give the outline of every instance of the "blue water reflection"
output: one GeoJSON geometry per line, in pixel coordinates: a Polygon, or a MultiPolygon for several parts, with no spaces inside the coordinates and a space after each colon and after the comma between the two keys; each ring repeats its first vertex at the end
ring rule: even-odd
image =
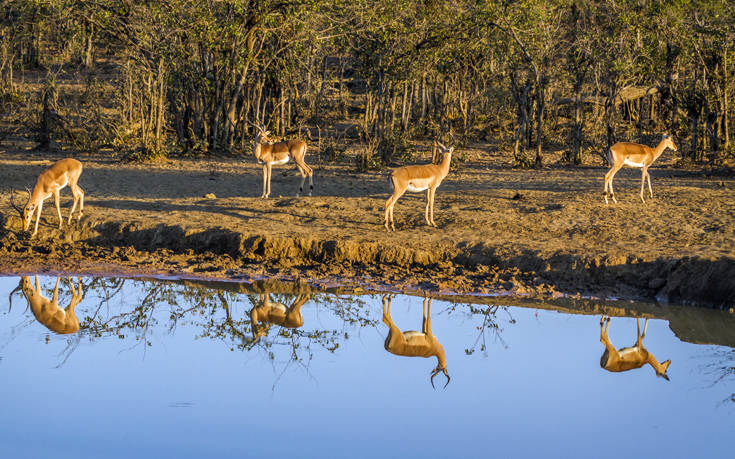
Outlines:
{"type": "MultiPolygon", "coordinates": [[[[437,366],[437,358],[408,357],[386,351],[387,332],[380,295],[340,296],[324,293],[251,291],[234,284],[224,291],[197,284],[123,279],[83,278],[84,298],[75,308],[81,331],[59,335],[38,320],[23,291],[14,292],[10,310],[7,296],[23,282],[17,277],[0,277],[0,378],[4,394],[0,407],[0,457],[339,457],[413,456],[432,457],[618,457],[622,456],[729,457],[735,423],[735,404],[728,401],[735,390],[725,371],[735,365],[733,348],[680,342],[665,320],[649,319],[643,344],[659,361],[672,360],[665,381],[649,365],[616,374],[601,368],[600,315],[577,315],[524,307],[458,304],[434,299],[431,305],[431,330],[442,346],[451,383],[443,390],[443,379],[433,390],[429,378],[437,366]]],[[[398,295],[392,299],[390,317],[401,331],[422,331],[424,299],[398,295]]],[[[609,337],[617,349],[636,342],[636,319],[612,316],[609,337]]],[[[75,300],[68,280],[61,279],[57,304],[62,310],[75,300]]],[[[56,277],[40,276],[41,294],[52,302],[56,277]]],[[[703,321],[720,312],[701,310],[703,321]]]]}

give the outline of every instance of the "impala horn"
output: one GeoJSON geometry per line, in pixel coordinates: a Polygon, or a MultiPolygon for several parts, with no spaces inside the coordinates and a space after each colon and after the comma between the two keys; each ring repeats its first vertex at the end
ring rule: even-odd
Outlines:
{"type": "Polygon", "coordinates": [[[444,374],[447,378],[447,382],[445,384],[443,388],[445,389],[448,385],[451,379],[446,369],[447,368],[436,368],[436,369],[432,371],[432,372],[430,380],[432,386],[435,390],[435,386],[433,380],[436,375],[442,370],[444,374]]]}
{"type": "Polygon", "coordinates": [[[12,296],[18,291],[22,289],[22,283],[18,283],[20,284],[12,291],[10,293],[8,297],[8,301],[9,305],[8,313],[10,313],[12,308],[12,296]]]}
{"type": "Polygon", "coordinates": [[[14,199],[15,190],[11,188],[10,203],[13,208],[19,213],[21,220],[23,219],[23,211],[19,206],[15,204],[14,199]]]}

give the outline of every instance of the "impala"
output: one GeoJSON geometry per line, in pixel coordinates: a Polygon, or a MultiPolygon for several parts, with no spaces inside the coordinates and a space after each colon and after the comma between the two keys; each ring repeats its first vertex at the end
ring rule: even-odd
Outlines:
{"type": "Polygon", "coordinates": [[[657,376],[670,380],[666,373],[671,361],[667,360],[661,363],[643,346],[642,341],[646,333],[648,319],[645,319],[643,333],[641,334],[639,321],[636,317],[637,327],[637,341],[633,346],[625,348],[616,349],[611,342],[608,333],[610,317],[602,316],[600,321],[601,331],[600,341],[604,344],[605,350],[601,357],[600,364],[602,368],[612,372],[621,372],[642,367],[646,363],[650,364],[655,371],[657,376]]]}
{"type": "Polygon", "coordinates": [[[308,175],[310,189],[309,196],[311,196],[313,191],[313,185],[312,180],[313,172],[312,168],[304,162],[307,149],[307,145],[305,141],[294,139],[276,143],[268,143],[266,138],[270,135],[270,131],[266,130],[265,125],[256,126],[258,130],[254,143],[254,155],[257,161],[263,165],[263,189],[262,198],[268,198],[270,194],[271,175],[273,166],[285,164],[291,159],[295,162],[296,166],[302,177],[297,196],[303,193],[303,187],[305,179],[308,175]]]}
{"type": "Polygon", "coordinates": [[[67,222],[69,225],[78,202],[80,206],[78,216],[78,221],[83,216],[84,192],[78,185],[78,181],[83,169],[82,163],[72,158],[66,158],[57,162],[40,174],[32,191],[28,191],[29,197],[26,206],[21,210],[14,202],[14,193],[11,189],[11,204],[20,214],[23,221],[23,227],[26,232],[29,228],[33,217],[33,213],[36,212],[36,222],[32,236],[36,235],[41,214],[43,201],[53,195],[59,220],[59,228],[61,228],[63,221],[60,208],[60,190],[69,185],[74,198],[73,205],[67,222]]]}
{"type": "Polygon", "coordinates": [[[35,288],[29,276],[22,276],[19,286],[14,292],[20,289],[25,297],[35,318],[48,329],[59,334],[69,334],[77,332],[80,327],[79,321],[75,314],[75,308],[83,299],[82,281],[78,278],[78,290],[76,289],[71,278],[67,277],[67,281],[71,287],[72,297],[70,304],[65,308],[61,308],[58,304],[58,291],[60,278],[57,278],[52,298],[51,300],[43,296],[40,286],[38,276],[35,276],[35,288]]]}
{"type": "Polygon", "coordinates": [[[626,142],[619,142],[610,147],[608,154],[608,160],[612,166],[610,170],[605,174],[604,183],[604,195],[606,204],[608,204],[608,192],[614,203],[618,203],[614,195],[612,181],[616,173],[624,166],[639,168],[642,170],[640,198],[645,204],[644,195],[644,186],[647,179],[650,196],[653,199],[650,177],[648,169],[656,159],[658,159],[667,147],[677,152],[677,148],[669,135],[664,134],[660,143],[654,148],[639,144],[626,142]]]}
{"type": "Polygon", "coordinates": [[[389,179],[393,192],[386,202],[384,225],[386,229],[395,231],[393,212],[394,207],[398,199],[407,191],[416,192],[427,191],[427,203],[425,213],[425,219],[428,225],[436,227],[433,216],[435,192],[448,173],[454,148],[452,136],[452,142],[448,148],[438,142],[436,142],[444,156],[440,164],[411,165],[398,168],[393,171],[389,179]]]}
{"type": "Polygon", "coordinates": [[[300,310],[303,305],[311,298],[311,294],[299,294],[291,305],[287,306],[281,303],[271,301],[269,293],[260,294],[260,302],[251,310],[250,314],[253,337],[253,342],[257,342],[262,337],[266,335],[271,324],[275,324],[287,328],[300,328],[303,324],[303,318],[300,310]]]}
{"type": "Polygon", "coordinates": [[[395,355],[426,358],[434,356],[437,358],[437,367],[431,371],[430,382],[435,389],[433,379],[439,372],[443,372],[447,379],[445,389],[451,380],[448,373],[444,348],[432,332],[430,315],[431,299],[424,298],[423,305],[423,313],[422,332],[410,331],[402,332],[393,321],[390,314],[392,295],[384,295],[382,299],[383,307],[382,321],[390,328],[384,344],[386,350],[395,355]]]}

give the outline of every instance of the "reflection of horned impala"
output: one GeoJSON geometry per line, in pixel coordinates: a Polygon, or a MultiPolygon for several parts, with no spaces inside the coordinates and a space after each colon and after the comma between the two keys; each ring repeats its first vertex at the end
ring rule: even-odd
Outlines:
{"type": "Polygon", "coordinates": [[[264,293],[260,295],[260,303],[251,310],[250,315],[254,342],[266,335],[271,324],[275,324],[287,328],[300,328],[303,324],[303,318],[300,310],[303,305],[311,298],[311,294],[299,294],[291,305],[287,306],[281,303],[270,301],[270,293],[264,293]]]}
{"type": "Polygon", "coordinates": [[[387,351],[395,355],[414,357],[427,357],[436,356],[438,363],[437,367],[431,372],[430,382],[434,388],[433,378],[441,371],[446,375],[447,381],[444,387],[450,383],[450,377],[448,373],[444,349],[432,332],[430,314],[431,300],[425,298],[423,304],[423,314],[422,331],[409,331],[403,332],[396,326],[391,317],[390,312],[392,295],[383,295],[383,322],[390,328],[384,344],[387,351]]]}
{"type": "Polygon", "coordinates": [[[58,291],[60,278],[58,276],[51,301],[43,296],[40,286],[38,276],[35,276],[35,288],[29,276],[23,276],[20,283],[20,287],[29,304],[31,310],[36,319],[51,331],[61,334],[69,334],[77,332],[80,327],[79,321],[75,314],[75,307],[80,303],[83,298],[82,282],[78,278],[78,291],[77,291],[71,278],[67,277],[67,281],[70,286],[72,294],[72,299],[68,307],[62,309],[58,304],[58,291]]]}
{"type": "Polygon", "coordinates": [[[600,341],[605,345],[605,350],[601,358],[600,363],[601,367],[612,372],[620,372],[642,367],[646,363],[650,364],[655,371],[657,376],[661,376],[669,381],[666,371],[670,364],[670,359],[661,363],[643,346],[642,341],[646,333],[648,319],[645,319],[643,333],[641,334],[640,329],[639,318],[636,319],[637,325],[637,340],[634,346],[617,350],[610,341],[608,333],[610,317],[603,316],[600,321],[601,331],[600,341]]]}

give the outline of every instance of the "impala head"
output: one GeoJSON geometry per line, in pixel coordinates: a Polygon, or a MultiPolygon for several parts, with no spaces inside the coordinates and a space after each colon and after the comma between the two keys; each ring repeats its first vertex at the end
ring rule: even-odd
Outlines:
{"type": "Polygon", "coordinates": [[[25,294],[28,288],[32,289],[32,285],[28,276],[22,276],[21,280],[16,288],[9,293],[8,299],[9,307],[8,312],[10,312],[12,308],[12,297],[16,292],[21,291],[25,294]]]}
{"type": "Polygon", "coordinates": [[[678,151],[678,150],[671,137],[669,134],[663,134],[662,141],[666,143],[664,148],[669,148],[673,150],[674,151],[678,151]]]}
{"type": "Polygon", "coordinates": [[[451,156],[454,150],[454,138],[453,134],[450,134],[450,141],[449,146],[446,146],[440,142],[436,141],[436,143],[440,150],[443,156],[444,159],[448,156],[451,160],[451,156]]]}
{"type": "Polygon", "coordinates": [[[448,385],[451,379],[448,373],[446,366],[442,367],[443,366],[437,366],[433,371],[432,369],[430,380],[432,386],[435,390],[434,382],[434,378],[439,372],[443,372],[447,379],[446,383],[445,383],[444,387],[445,389],[448,385]]]}
{"type": "Polygon", "coordinates": [[[30,277],[28,276],[22,276],[18,287],[27,298],[33,297],[36,292],[30,277]]]}
{"type": "Polygon", "coordinates": [[[15,192],[11,188],[11,193],[10,200],[11,206],[15,208],[17,212],[18,211],[23,222],[23,228],[26,232],[29,228],[31,223],[33,213],[36,209],[37,205],[31,202],[31,191],[27,189],[26,190],[28,193],[28,200],[26,204],[22,210],[15,202],[14,199],[15,192]]]}
{"type": "Polygon", "coordinates": [[[656,374],[657,376],[662,377],[666,380],[668,381],[670,380],[666,373],[669,366],[671,362],[670,360],[666,360],[660,364],[659,368],[655,368],[656,374]]]}

